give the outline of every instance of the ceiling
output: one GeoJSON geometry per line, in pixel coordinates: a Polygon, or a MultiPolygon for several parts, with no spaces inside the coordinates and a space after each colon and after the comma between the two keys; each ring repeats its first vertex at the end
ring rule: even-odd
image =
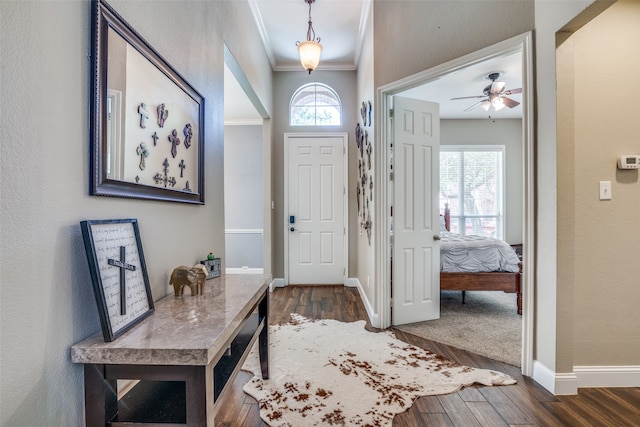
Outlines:
{"type": "MultiPolygon", "coordinates": [[[[467,112],[463,111],[483,98],[451,101],[452,97],[482,96],[484,88],[492,82],[484,77],[491,72],[501,72],[500,81],[506,82],[505,89],[522,88],[522,66],[521,53],[517,52],[479,62],[423,85],[404,92],[399,95],[440,103],[440,118],[451,119],[521,118],[522,114],[521,106],[486,112],[479,105],[467,112]]],[[[320,37],[323,50],[318,70],[354,70],[358,68],[360,52],[372,0],[315,0],[311,7],[311,16],[316,36],[320,37]]],[[[299,63],[296,42],[306,40],[309,7],[305,0],[249,0],[254,19],[262,37],[273,71],[304,71],[299,63]]],[[[225,67],[225,123],[256,121],[261,119],[227,67],[225,67]]],[[[522,94],[509,96],[516,101],[522,102],[522,94]]]]}

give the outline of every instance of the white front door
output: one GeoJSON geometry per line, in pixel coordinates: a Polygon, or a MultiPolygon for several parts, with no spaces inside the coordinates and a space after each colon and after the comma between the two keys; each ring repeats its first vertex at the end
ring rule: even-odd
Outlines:
{"type": "Polygon", "coordinates": [[[395,96],[393,110],[393,186],[392,301],[392,324],[397,325],[440,318],[440,302],[439,281],[440,277],[439,228],[439,113],[439,104],[395,96]]]}
{"type": "Polygon", "coordinates": [[[346,202],[345,173],[346,134],[332,135],[307,135],[285,134],[285,147],[287,158],[286,230],[288,247],[287,270],[286,284],[345,284],[346,248],[345,211],[346,202]]]}

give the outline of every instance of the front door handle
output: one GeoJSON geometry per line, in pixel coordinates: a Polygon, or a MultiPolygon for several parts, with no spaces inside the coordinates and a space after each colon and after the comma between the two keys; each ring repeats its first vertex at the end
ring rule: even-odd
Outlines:
{"type": "Polygon", "coordinates": [[[295,231],[295,229],[296,228],[292,227],[290,229],[291,232],[295,231]]]}
{"type": "Polygon", "coordinates": [[[437,241],[441,240],[441,238],[439,234],[435,234],[433,237],[434,240],[437,241]]]}

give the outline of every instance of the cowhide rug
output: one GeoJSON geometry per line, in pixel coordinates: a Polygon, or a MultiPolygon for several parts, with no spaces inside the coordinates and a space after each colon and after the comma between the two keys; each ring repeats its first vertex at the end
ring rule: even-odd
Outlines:
{"type": "Polygon", "coordinates": [[[472,368],[452,362],[438,355],[398,340],[391,332],[370,332],[364,329],[365,321],[346,323],[334,320],[312,320],[293,313],[289,324],[270,326],[270,378],[262,381],[256,346],[252,351],[242,368],[254,374],[253,379],[245,385],[244,391],[259,402],[261,418],[271,426],[289,426],[294,427],[324,425],[367,426],[391,426],[395,415],[408,409],[419,396],[451,393],[474,383],[486,385],[507,385],[517,383],[511,376],[495,371],[472,368]]]}

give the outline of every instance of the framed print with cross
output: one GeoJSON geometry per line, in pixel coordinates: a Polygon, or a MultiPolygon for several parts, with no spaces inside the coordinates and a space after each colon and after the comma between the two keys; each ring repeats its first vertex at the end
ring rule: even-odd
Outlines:
{"type": "Polygon", "coordinates": [[[94,291],[104,338],[106,342],[112,341],[153,312],[154,308],[139,232],[137,219],[117,219],[115,220],[87,220],[80,223],[94,291]]]}

